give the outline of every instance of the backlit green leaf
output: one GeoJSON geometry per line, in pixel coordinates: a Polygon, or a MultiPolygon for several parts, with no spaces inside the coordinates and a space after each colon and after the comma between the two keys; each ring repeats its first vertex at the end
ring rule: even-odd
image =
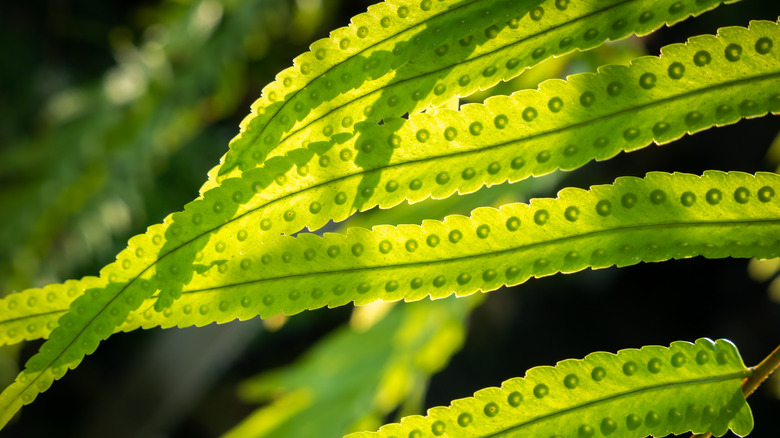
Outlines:
{"type": "Polygon", "coordinates": [[[741,392],[741,381],[750,375],[733,344],[723,339],[715,342],[700,338],[695,344],[675,342],[668,348],[656,346],[622,350],[616,354],[594,353],[581,360],[560,361],[555,367],[539,367],[530,369],[525,377],[508,380],[499,388],[488,388],[477,392],[473,398],[455,400],[449,408],[439,407],[429,409],[427,417],[413,416],[404,418],[400,424],[389,424],[374,433],[365,432],[352,434],[348,438],[457,436],[462,437],[602,437],[639,438],[651,435],[657,437],[688,432],[703,433],[711,430],[715,436],[720,436],[730,429],[742,437],[752,430],[754,420],[741,392]]]}

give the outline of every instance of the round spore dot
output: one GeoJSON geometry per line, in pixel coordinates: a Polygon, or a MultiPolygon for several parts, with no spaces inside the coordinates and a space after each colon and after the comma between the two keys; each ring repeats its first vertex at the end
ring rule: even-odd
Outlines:
{"type": "Polygon", "coordinates": [[[668,67],[667,72],[670,78],[676,80],[680,79],[684,76],[685,68],[683,64],[678,62],[674,62],[668,67]]]}
{"type": "Polygon", "coordinates": [[[656,83],[656,76],[652,73],[647,72],[641,75],[639,79],[639,85],[644,89],[650,89],[654,87],[656,83]]]}
{"type": "Polygon", "coordinates": [[[458,416],[457,421],[460,427],[467,427],[472,423],[473,419],[470,413],[462,413],[458,416]]]}
{"type": "Polygon", "coordinates": [[[665,202],[666,200],[666,193],[659,189],[656,189],[651,192],[649,196],[651,203],[655,205],[659,205],[665,202]]]}
{"type": "Polygon", "coordinates": [[[642,418],[635,414],[629,414],[626,418],[626,425],[627,429],[632,430],[634,430],[640,427],[642,423],[642,418]]]}
{"type": "Polygon", "coordinates": [[[731,62],[735,62],[740,60],[742,52],[742,47],[739,45],[731,43],[724,50],[724,54],[727,60],[731,62]]]}
{"type": "Polygon", "coordinates": [[[671,362],[671,363],[673,367],[678,368],[682,366],[686,363],[686,358],[684,354],[679,352],[672,355],[671,362]]]}
{"type": "Polygon", "coordinates": [[[499,410],[499,406],[495,403],[494,402],[490,402],[485,405],[483,410],[484,414],[488,417],[494,417],[498,414],[499,410]]]}
{"type": "Polygon", "coordinates": [[[562,99],[558,97],[554,97],[548,101],[548,107],[551,112],[556,113],[560,111],[563,107],[563,103],[562,99]]]}
{"type": "Polygon", "coordinates": [[[507,396],[507,403],[512,407],[519,407],[523,401],[523,397],[521,393],[514,391],[507,396]]]}
{"type": "Polygon", "coordinates": [[[719,190],[714,188],[709,190],[706,194],[706,198],[707,202],[711,205],[717,205],[722,199],[722,192],[719,190]]]}
{"type": "Polygon", "coordinates": [[[611,418],[607,417],[602,420],[600,427],[601,433],[606,436],[609,435],[617,430],[617,425],[616,421],[611,418]]]}
{"type": "Polygon", "coordinates": [[[696,201],[696,197],[695,194],[689,191],[685,191],[681,196],[680,201],[682,205],[686,207],[690,207],[694,205],[696,201]]]}
{"type": "Polygon", "coordinates": [[[744,187],[740,187],[735,190],[734,194],[734,198],[737,202],[741,204],[745,204],[749,201],[750,193],[748,189],[744,187]]]}
{"type": "Polygon", "coordinates": [[[579,384],[579,379],[577,375],[573,374],[569,374],[564,378],[563,382],[565,387],[569,389],[573,389],[577,387],[579,384]]]}
{"type": "Polygon", "coordinates": [[[539,384],[534,387],[533,392],[535,397],[540,399],[545,397],[545,396],[549,395],[549,388],[547,385],[543,384],[539,384]]]}
{"type": "Polygon", "coordinates": [[[773,188],[768,186],[765,186],[759,189],[757,194],[760,201],[764,203],[771,201],[773,197],[775,194],[775,192],[773,188]]]}
{"type": "Polygon", "coordinates": [[[660,372],[662,367],[662,363],[660,359],[656,358],[654,358],[649,361],[647,366],[648,370],[649,371],[654,374],[656,374],[660,372]]]}
{"type": "Polygon", "coordinates": [[[755,48],[756,52],[763,55],[768,53],[772,50],[773,44],[772,40],[766,37],[762,37],[756,41],[755,48]]]}
{"type": "Polygon", "coordinates": [[[709,52],[703,50],[698,52],[694,55],[693,60],[695,65],[701,67],[708,65],[711,61],[711,56],[709,52]]]}
{"type": "Polygon", "coordinates": [[[600,216],[605,217],[610,215],[612,211],[612,206],[609,200],[604,199],[597,202],[596,207],[595,206],[596,211],[600,216]]]}
{"type": "Polygon", "coordinates": [[[456,279],[457,283],[461,285],[464,285],[471,281],[471,275],[467,273],[461,273],[456,279]]]}

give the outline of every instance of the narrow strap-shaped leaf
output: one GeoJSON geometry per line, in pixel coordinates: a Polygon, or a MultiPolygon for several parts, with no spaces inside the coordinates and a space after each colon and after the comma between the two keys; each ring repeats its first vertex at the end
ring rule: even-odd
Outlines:
{"type": "Polygon", "coordinates": [[[565,360],[552,367],[536,367],[528,371],[525,377],[507,380],[500,388],[489,388],[479,391],[471,398],[455,400],[450,407],[438,407],[430,409],[427,416],[412,416],[403,418],[400,424],[385,425],[379,431],[350,434],[348,438],[391,437],[427,437],[446,436],[491,438],[524,436],[535,437],[578,437],[617,436],[626,438],[713,431],[714,436],[721,436],[730,429],[742,437],[750,432],[753,426],[752,415],[741,391],[742,380],[750,375],[734,345],[725,340],[698,339],[695,344],[676,341],[668,348],[656,346],[622,350],[615,354],[595,352],[580,360],[565,360]]]}
{"type": "Polygon", "coordinates": [[[605,159],[625,150],[634,150],[654,142],[663,143],[708,126],[732,123],[742,118],[780,111],[780,53],[773,42],[780,40],[780,31],[776,23],[754,21],[749,28],[723,28],[718,37],[706,36],[693,38],[688,44],[665,47],[662,58],[644,57],[633,62],[631,66],[603,68],[598,74],[573,75],[568,82],[548,81],[537,91],[524,91],[509,97],[489,99],[486,105],[467,105],[462,112],[438,111],[435,117],[423,114],[365,129],[359,137],[334,150],[322,151],[317,159],[314,151],[301,151],[300,157],[273,159],[261,168],[245,172],[242,179],[230,179],[184,209],[130,242],[130,247],[119,255],[118,262],[103,270],[114,283],[128,282],[142,271],[145,278],[154,280],[145,297],[158,289],[168,290],[167,304],[180,293],[189,276],[227,268],[222,264],[241,242],[262,242],[280,234],[291,234],[305,227],[315,230],[331,220],[342,220],[357,210],[377,206],[390,207],[406,199],[417,201],[429,196],[443,197],[455,192],[471,192],[484,185],[549,173],[557,168],[573,169],[593,159],[605,159]],[[382,158],[391,152],[392,160],[386,164],[382,158]],[[683,77],[675,77],[681,64],[683,77]],[[315,156],[317,164],[307,164],[315,156]],[[738,46],[739,57],[732,55],[738,46]]]}
{"type": "MultiPolygon", "coordinates": [[[[418,62],[405,63],[408,50],[395,38],[390,38],[368,51],[346,58],[341,64],[330,67],[333,62],[322,54],[322,62],[310,52],[301,56],[313,59],[297,63],[320,69],[330,69],[312,81],[304,94],[295,89],[297,70],[287,70],[279,75],[278,80],[267,87],[255,108],[262,116],[250,115],[242,125],[242,132],[232,143],[224,164],[219,170],[220,180],[238,173],[229,171],[237,167],[243,170],[250,169],[261,163],[269,154],[279,156],[299,147],[318,142],[340,143],[339,138],[352,135],[356,123],[365,120],[375,121],[417,112],[432,105],[440,105],[455,96],[464,96],[516,76],[525,69],[551,56],[594,47],[608,39],[617,40],[635,33],[643,36],[665,24],[670,25],[726,2],[719,0],[690,2],[647,0],[549,1],[482,2],[453,5],[450,11],[435,18],[413,37],[412,41],[435,39],[436,44],[428,44],[418,62]],[[483,17],[491,19],[474,23],[467,33],[444,35],[433,21],[463,17],[483,17]],[[390,75],[380,69],[387,65],[395,67],[390,75]],[[285,90],[285,82],[292,87],[292,91],[285,90]]],[[[319,41],[312,46],[313,53],[332,53],[321,46],[337,46],[335,33],[330,40],[319,41]]],[[[373,16],[360,15],[361,22],[380,22],[392,14],[377,10],[373,16]]],[[[338,29],[348,40],[359,26],[355,24],[350,28],[338,29]]],[[[213,187],[215,180],[203,188],[213,187]]]]}
{"type": "Polygon", "coordinates": [[[283,236],[261,245],[244,244],[221,265],[225,268],[194,279],[175,303],[163,313],[154,312],[151,299],[129,317],[121,330],[131,330],[139,327],[200,325],[261,316],[265,318],[279,313],[292,314],[308,309],[339,306],[353,301],[360,305],[375,301],[414,300],[489,291],[559,272],[575,272],[589,267],[600,268],[703,255],[710,258],[735,257],[771,258],[780,254],[780,175],[766,173],[753,175],[710,171],[702,175],[651,173],[646,178],[620,177],[614,185],[593,187],[590,191],[569,188],[561,191],[556,199],[533,199],[530,204],[510,204],[497,209],[480,207],[470,217],[450,216],[442,222],[428,220],[421,225],[377,226],[372,231],[353,227],[345,234],[283,236]]]}

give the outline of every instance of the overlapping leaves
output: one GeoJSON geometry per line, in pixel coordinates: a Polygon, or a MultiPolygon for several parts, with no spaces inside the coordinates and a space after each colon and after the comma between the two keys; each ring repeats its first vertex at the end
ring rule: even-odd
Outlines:
{"type": "Polygon", "coordinates": [[[344,236],[282,236],[345,218],[358,210],[477,190],[481,186],[579,166],[595,158],[600,159],[710,127],[780,110],[777,24],[753,23],[750,29],[728,28],[717,37],[696,37],[686,46],[670,46],[661,58],[641,58],[630,67],[604,68],[597,75],[580,75],[567,82],[549,82],[536,91],[490,100],[486,105],[412,116],[407,120],[391,118],[513,75],[484,68],[491,56],[517,71],[548,56],[635,32],[645,32],[710,8],[718,2],[696,2],[689,10],[680,2],[615,1],[602,9],[589,2],[525,2],[504,22],[475,11],[517,7],[514,3],[497,2],[492,9],[483,2],[425,2],[413,10],[397,1],[378,6],[296,61],[298,72],[269,87],[227,156],[197,200],[136,238],[99,277],[27,292],[2,300],[10,315],[4,322],[6,340],[51,336],[14,383],[0,397],[3,424],[24,403],[28,403],[117,329],[196,324],[293,312],[328,305],[463,294],[519,283],[530,276],[681,256],[765,256],[776,253],[775,176],[711,173],[702,177],[654,174],[643,180],[619,180],[614,187],[562,192],[558,200],[474,212],[471,218],[454,217],[439,223],[351,231],[344,236]],[[424,97],[408,99],[371,91],[392,89],[396,76],[407,86],[421,84],[424,97]],[[427,50],[441,51],[440,70],[406,66],[427,50]],[[474,49],[441,50],[443,40],[466,47],[476,40],[474,49]],[[526,20],[534,36],[511,33],[526,20]],[[625,248],[626,232],[640,234],[635,246],[625,248]],[[324,62],[334,43],[343,51],[324,62]],[[338,71],[346,90],[327,75],[338,71]],[[367,72],[357,84],[349,82],[360,69],[367,72]],[[585,253],[566,245],[575,241],[589,250],[585,253]],[[391,11],[404,21],[384,21],[391,11]],[[520,239],[519,227],[535,229],[520,239]],[[400,50],[399,59],[380,54],[400,50]],[[304,113],[285,117],[285,108],[304,113]],[[475,28],[485,37],[468,38],[475,28]],[[454,26],[462,18],[472,25],[454,26]],[[296,91],[280,95],[282,86],[296,91]],[[37,302],[51,306],[39,312],[37,302]],[[509,238],[496,245],[498,234],[509,238]],[[709,199],[715,189],[721,198],[709,199]]]}

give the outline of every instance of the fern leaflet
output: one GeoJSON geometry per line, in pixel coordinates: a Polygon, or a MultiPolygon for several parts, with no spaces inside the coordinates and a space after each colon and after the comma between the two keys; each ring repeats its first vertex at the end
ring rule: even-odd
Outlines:
{"type": "Polygon", "coordinates": [[[615,436],[626,437],[664,436],[692,431],[699,434],[709,431],[719,437],[730,429],[742,437],[752,430],[753,419],[741,391],[742,380],[750,375],[733,344],[724,340],[713,342],[707,339],[698,339],[695,344],[674,341],[669,348],[654,346],[623,350],[616,354],[594,353],[581,360],[560,361],[555,367],[539,367],[529,370],[525,377],[505,381],[501,388],[489,388],[477,392],[473,398],[455,400],[449,408],[439,407],[429,409],[427,417],[417,416],[404,417],[400,424],[385,425],[376,433],[353,433],[347,438],[448,436],[488,438],[527,436],[574,437],[615,436]]]}

